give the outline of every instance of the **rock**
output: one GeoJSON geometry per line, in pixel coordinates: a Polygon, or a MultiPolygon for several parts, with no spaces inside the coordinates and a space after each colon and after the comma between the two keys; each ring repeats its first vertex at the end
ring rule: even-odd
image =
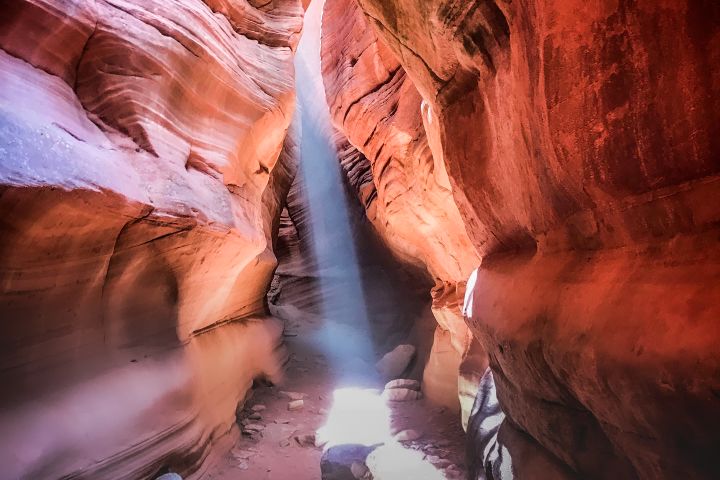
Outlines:
{"type": "Polygon", "coordinates": [[[370,447],[359,445],[339,445],[328,448],[323,454],[321,460],[321,472],[322,480],[355,480],[356,478],[351,469],[354,463],[360,464],[364,464],[369,453],[373,451],[375,447],[370,447]]]}
{"type": "MultiPolygon", "coordinates": [[[[463,357],[473,339],[461,312],[467,280],[480,259],[454,197],[458,187],[452,187],[446,166],[437,105],[429,100],[437,98],[416,87],[412,73],[406,74],[406,59],[417,58],[418,52],[398,54],[388,29],[384,24],[374,24],[375,12],[368,16],[361,9],[379,5],[375,0],[330,0],[325,2],[321,51],[325,92],[334,125],[347,140],[337,142],[340,161],[349,184],[366,210],[368,219],[383,242],[397,257],[426,268],[437,284],[432,288],[432,313],[447,342],[439,346],[435,340],[423,376],[423,387],[427,396],[455,408],[457,401],[453,387],[458,381],[458,365],[463,366],[463,357]]],[[[447,11],[472,12],[475,7],[465,10],[456,2],[444,1],[447,11]]],[[[410,15],[425,11],[426,2],[419,2],[408,8],[405,14],[410,15]]],[[[465,365],[464,372],[477,371],[480,376],[487,364],[475,365],[465,365]]],[[[453,74],[438,67],[440,83],[453,74]]],[[[437,55],[453,59],[452,49],[448,48],[437,55]]],[[[428,52],[435,52],[432,46],[428,46],[428,52]]]]}
{"type": "Polygon", "coordinates": [[[251,420],[261,420],[262,418],[262,416],[258,413],[253,413],[249,415],[248,416],[247,418],[251,420]]]}
{"type": "Polygon", "coordinates": [[[295,400],[288,403],[287,408],[290,411],[296,411],[302,409],[304,406],[304,401],[302,400],[295,400]]]}
{"type": "Polygon", "coordinates": [[[291,442],[289,440],[285,439],[284,439],[279,442],[280,447],[282,447],[284,448],[289,446],[291,442]]]}
{"type": "Polygon", "coordinates": [[[208,452],[258,371],[275,378],[283,365],[282,325],[264,314],[265,293],[276,264],[272,249],[275,222],[296,167],[294,131],[290,126],[295,99],[293,52],[303,23],[301,2],[281,0],[282,5],[268,10],[221,0],[134,0],[130,2],[43,0],[13,0],[0,6],[0,217],[2,221],[0,268],[0,379],[5,386],[0,403],[13,415],[0,418],[3,440],[0,451],[3,478],[113,478],[149,476],[164,458],[184,458],[183,471],[201,471],[208,452]],[[146,421],[150,404],[159,413],[146,421]],[[27,403],[27,398],[44,398],[42,404],[27,403]],[[245,318],[242,326],[226,319],[245,318]]]}
{"type": "Polygon", "coordinates": [[[400,376],[408,367],[415,355],[416,350],[414,346],[405,344],[403,345],[399,345],[389,352],[384,355],[376,364],[377,371],[385,378],[394,378],[400,376]]]}
{"type": "MultiPolygon", "coordinates": [[[[412,149],[395,149],[389,141],[410,130],[407,142],[417,142],[419,131],[434,157],[416,164],[443,167],[459,214],[482,264],[470,278],[465,312],[473,334],[494,360],[498,396],[508,420],[535,440],[535,451],[544,448],[582,478],[675,478],[680,471],[689,478],[720,478],[720,464],[712,460],[720,435],[717,393],[720,302],[720,255],[719,156],[720,70],[702,59],[720,56],[720,5],[690,1],[611,3],[600,0],[533,0],[505,2],[434,0],[328,0],[325,4],[322,55],[327,98],[336,125],[376,166],[367,182],[378,186],[367,216],[392,227],[392,219],[381,217],[386,204],[400,217],[408,214],[397,204],[407,189],[380,187],[400,183],[405,158],[423,158],[412,149]],[[420,95],[406,114],[401,103],[415,88],[420,95]],[[403,128],[417,119],[410,110],[421,111],[423,130],[403,128]],[[367,16],[354,14],[355,3],[367,16]],[[379,121],[379,113],[393,117],[379,121]]],[[[415,181],[426,186],[442,168],[416,169],[415,181]]],[[[377,229],[388,244],[404,240],[402,235],[383,234],[383,226],[377,229]]],[[[511,452],[515,466],[538,472],[511,452]]],[[[492,444],[485,451],[503,451],[510,446],[492,444]]],[[[403,253],[428,251],[404,246],[403,253]]]]}
{"type": "Polygon", "coordinates": [[[422,433],[416,430],[412,429],[408,429],[398,432],[394,437],[395,440],[401,442],[407,442],[416,440],[422,437],[422,433]]]}
{"type": "Polygon", "coordinates": [[[282,397],[286,398],[293,401],[302,400],[307,396],[306,394],[297,392],[281,391],[277,393],[282,397]]]}
{"type": "Polygon", "coordinates": [[[316,438],[315,434],[303,434],[301,435],[297,435],[293,437],[297,444],[302,447],[311,447],[316,445],[316,438]]]}
{"type": "Polygon", "coordinates": [[[396,388],[392,389],[383,391],[383,396],[386,400],[391,401],[403,402],[404,401],[414,401],[422,398],[421,392],[404,388],[396,388]]]}
{"type": "Polygon", "coordinates": [[[420,391],[420,384],[417,380],[409,379],[395,379],[397,380],[392,380],[385,385],[385,390],[399,388],[403,388],[420,391]]]}
{"type": "Polygon", "coordinates": [[[257,423],[251,423],[243,426],[243,431],[245,432],[254,433],[263,431],[266,428],[265,425],[257,423]]]}
{"type": "Polygon", "coordinates": [[[260,412],[264,411],[267,407],[265,405],[261,404],[256,404],[251,407],[251,410],[254,412],[260,412]]]}
{"type": "Polygon", "coordinates": [[[257,452],[253,450],[239,449],[232,449],[230,453],[236,459],[242,460],[246,460],[257,454],[257,452]]]}

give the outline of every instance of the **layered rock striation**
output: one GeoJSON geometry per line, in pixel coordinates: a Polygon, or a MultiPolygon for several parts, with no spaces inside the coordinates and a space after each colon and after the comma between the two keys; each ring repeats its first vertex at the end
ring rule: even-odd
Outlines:
{"type": "Polygon", "coordinates": [[[291,138],[283,146],[294,108],[293,52],[301,29],[303,9],[299,1],[258,2],[121,0],[69,1],[38,0],[9,2],[0,21],[0,247],[2,262],[0,273],[0,376],[5,386],[1,399],[0,436],[7,442],[2,449],[3,474],[9,478],[53,478],[69,476],[100,478],[145,478],[165,469],[187,474],[198,472],[211,447],[232,430],[235,409],[256,376],[276,376],[282,363],[281,326],[265,316],[265,292],[276,263],[271,240],[295,165],[291,138]]]}
{"type": "MultiPolygon", "coordinates": [[[[395,56],[424,101],[425,129],[436,162],[444,163],[452,193],[472,243],[484,260],[469,282],[467,313],[471,329],[489,354],[499,401],[510,423],[521,429],[582,478],[716,478],[720,473],[713,457],[720,429],[720,357],[717,353],[720,273],[718,234],[720,183],[719,73],[715,66],[720,55],[720,9],[712,2],[668,1],[655,2],[539,1],[358,0],[369,22],[395,56]]],[[[395,67],[384,68],[388,54],[380,50],[365,60],[390,85],[395,67]]],[[[387,103],[377,98],[365,111],[385,109],[387,103]]],[[[333,49],[336,53],[355,48],[346,44],[333,49]]]]}
{"type": "MultiPolygon", "coordinates": [[[[437,400],[452,404],[458,402],[457,372],[461,357],[469,350],[472,339],[460,313],[467,277],[480,262],[454,202],[444,163],[433,156],[437,141],[426,133],[428,107],[394,53],[371,27],[356,2],[349,0],[327,0],[323,19],[322,66],[325,91],[334,125],[343,136],[337,141],[340,160],[347,178],[365,207],[366,214],[378,235],[400,261],[424,271],[435,283],[432,293],[432,309],[439,325],[425,377],[426,391],[437,400]]],[[[476,370],[484,369],[481,361],[476,370]]]]}

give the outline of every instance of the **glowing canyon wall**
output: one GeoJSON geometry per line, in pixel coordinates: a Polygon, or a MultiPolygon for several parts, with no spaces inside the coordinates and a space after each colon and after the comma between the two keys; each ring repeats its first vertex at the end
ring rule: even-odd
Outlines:
{"type": "MultiPolygon", "coordinates": [[[[466,319],[474,335],[488,353],[499,400],[509,423],[581,478],[716,478],[720,473],[713,451],[720,442],[720,358],[716,346],[720,337],[720,202],[720,69],[720,5],[707,1],[523,0],[519,1],[357,0],[365,16],[356,15],[352,1],[328,0],[324,19],[323,74],[334,123],[370,161],[377,195],[367,213],[399,255],[424,263],[437,278],[475,266],[465,255],[475,253],[483,260],[471,279],[466,319]],[[436,236],[399,206],[413,195],[423,197],[410,209],[440,223],[436,236]],[[462,223],[449,219],[454,213],[438,195],[450,190],[462,223]],[[442,240],[445,233],[454,241],[467,237],[475,250],[442,240]],[[455,258],[434,254],[433,241],[443,245],[455,258]]],[[[506,448],[498,461],[510,463],[514,452],[506,448]]]]}
{"type": "MultiPolygon", "coordinates": [[[[427,135],[424,123],[431,121],[426,104],[393,53],[371,27],[357,4],[351,0],[327,0],[325,5],[322,29],[322,68],[326,94],[334,125],[346,140],[338,142],[340,160],[348,178],[365,208],[367,216],[378,235],[400,261],[425,271],[435,284],[432,290],[432,310],[438,324],[432,353],[425,371],[425,391],[432,398],[450,404],[458,397],[457,373],[462,357],[466,357],[466,371],[483,372],[485,365],[484,356],[475,344],[461,314],[465,282],[480,260],[469,237],[453,199],[444,164],[435,160],[433,149],[438,146],[433,137],[427,135]]],[[[470,376],[470,384],[478,380],[470,376]]]]}
{"type": "Polygon", "coordinates": [[[279,323],[265,316],[265,292],[276,264],[271,242],[296,161],[291,137],[285,140],[295,105],[293,52],[301,31],[303,8],[299,0],[264,2],[120,0],[76,1],[20,0],[4,4],[0,27],[0,209],[2,269],[0,273],[0,378],[3,384],[0,430],[3,478],[143,478],[169,467],[184,474],[197,473],[212,444],[232,433],[236,409],[255,377],[277,375],[283,360],[279,323]]]}

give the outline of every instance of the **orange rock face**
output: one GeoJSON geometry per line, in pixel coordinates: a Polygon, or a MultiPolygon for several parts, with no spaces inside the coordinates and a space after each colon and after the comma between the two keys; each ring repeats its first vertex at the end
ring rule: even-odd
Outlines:
{"type": "Polygon", "coordinates": [[[466,279],[480,260],[467,234],[450,189],[444,163],[434,161],[434,138],[427,134],[424,122],[432,120],[427,115],[428,109],[395,55],[375,33],[354,0],[326,0],[323,21],[322,66],[327,98],[334,124],[350,143],[339,147],[341,162],[350,182],[355,188],[377,233],[400,260],[426,270],[436,284],[433,293],[433,310],[439,326],[426,376],[426,392],[440,401],[457,403],[457,365],[472,340],[460,312],[466,279]]]}
{"type": "MultiPolygon", "coordinates": [[[[425,132],[435,160],[445,164],[451,190],[470,238],[483,260],[473,279],[468,312],[470,327],[490,354],[499,400],[509,419],[583,478],[717,478],[720,474],[713,447],[720,442],[720,358],[716,346],[720,337],[720,269],[719,258],[720,90],[720,8],[714,2],[664,1],[655,2],[549,1],[357,0],[375,30],[392,51],[424,101],[425,132]]],[[[380,93],[392,85],[401,90],[406,82],[386,51],[379,48],[346,57],[367,65],[377,89],[370,105],[333,94],[332,81],[325,85],[345,108],[339,119],[377,110],[401,116],[402,102],[394,109],[380,93]]],[[[346,92],[357,67],[337,68],[346,92]]],[[[350,141],[367,150],[374,142],[367,133],[350,141]]],[[[333,54],[340,57],[357,46],[338,42],[333,54]]],[[[370,132],[384,117],[349,128],[370,132]]],[[[381,151],[389,156],[391,140],[381,151]]]]}
{"type": "Polygon", "coordinates": [[[103,2],[27,0],[4,5],[0,28],[0,184],[0,249],[3,253],[0,274],[0,368],[3,385],[0,436],[13,442],[3,445],[0,461],[6,477],[56,478],[67,475],[97,478],[140,478],[169,467],[190,475],[208,455],[208,446],[223,437],[234,423],[234,411],[256,375],[277,375],[280,329],[272,320],[262,320],[264,295],[275,264],[270,241],[293,164],[291,148],[280,155],[294,107],[293,52],[301,27],[303,10],[299,1],[252,2],[198,1],[111,1],[103,2]]]}

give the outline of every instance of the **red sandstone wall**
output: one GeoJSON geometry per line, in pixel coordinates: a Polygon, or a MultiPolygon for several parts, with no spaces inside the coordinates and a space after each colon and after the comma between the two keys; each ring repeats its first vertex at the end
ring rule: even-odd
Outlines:
{"type": "Polygon", "coordinates": [[[434,142],[426,133],[428,107],[398,61],[396,56],[376,34],[355,2],[348,0],[327,0],[323,19],[322,66],[326,94],[334,125],[352,145],[341,145],[339,150],[344,170],[356,190],[377,233],[400,260],[426,270],[436,285],[432,292],[433,311],[439,326],[425,376],[425,391],[432,398],[445,403],[456,404],[458,395],[457,375],[458,365],[473,340],[460,314],[466,279],[480,261],[468,236],[454,201],[443,162],[434,160],[434,142]]]}
{"type": "MultiPolygon", "coordinates": [[[[501,403],[510,420],[584,478],[716,478],[720,473],[713,449],[720,441],[720,358],[716,346],[720,337],[720,271],[719,256],[720,90],[720,9],[716,2],[673,1],[527,0],[509,2],[433,0],[357,0],[377,33],[387,44],[426,103],[425,131],[436,160],[445,164],[453,195],[470,238],[483,260],[473,281],[468,323],[489,353],[501,403]]],[[[378,78],[393,80],[387,52],[378,50],[363,61],[378,78]]],[[[387,107],[380,96],[356,111],[376,112],[387,107]]],[[[336,47],[336,56],[355,45],[336,47]]],[[[379,121],[359,123],[374,127],[379,121]]]]}
{"type": "Polygon", "coordinates": [[[3,384],[0,437],[9,443],[0,447],[4,478],[55,478],[68,474],[96,478],[144,478],[166,465],[188,474],[197,470],[213,445],[231,429],[235,410],[255,376],[278,374],[280,327],[264,316],[264,296],[275,262],[270,240],[295,161],[290,150],[280,155],[294,107],[293,52],[302,24],[302,6],[295,0],[263,2],[119,0],[93,1],[17,0],[4,5],[0,23],[0,246],[2,265],[0,272],[0,376],[3,384]]]}

